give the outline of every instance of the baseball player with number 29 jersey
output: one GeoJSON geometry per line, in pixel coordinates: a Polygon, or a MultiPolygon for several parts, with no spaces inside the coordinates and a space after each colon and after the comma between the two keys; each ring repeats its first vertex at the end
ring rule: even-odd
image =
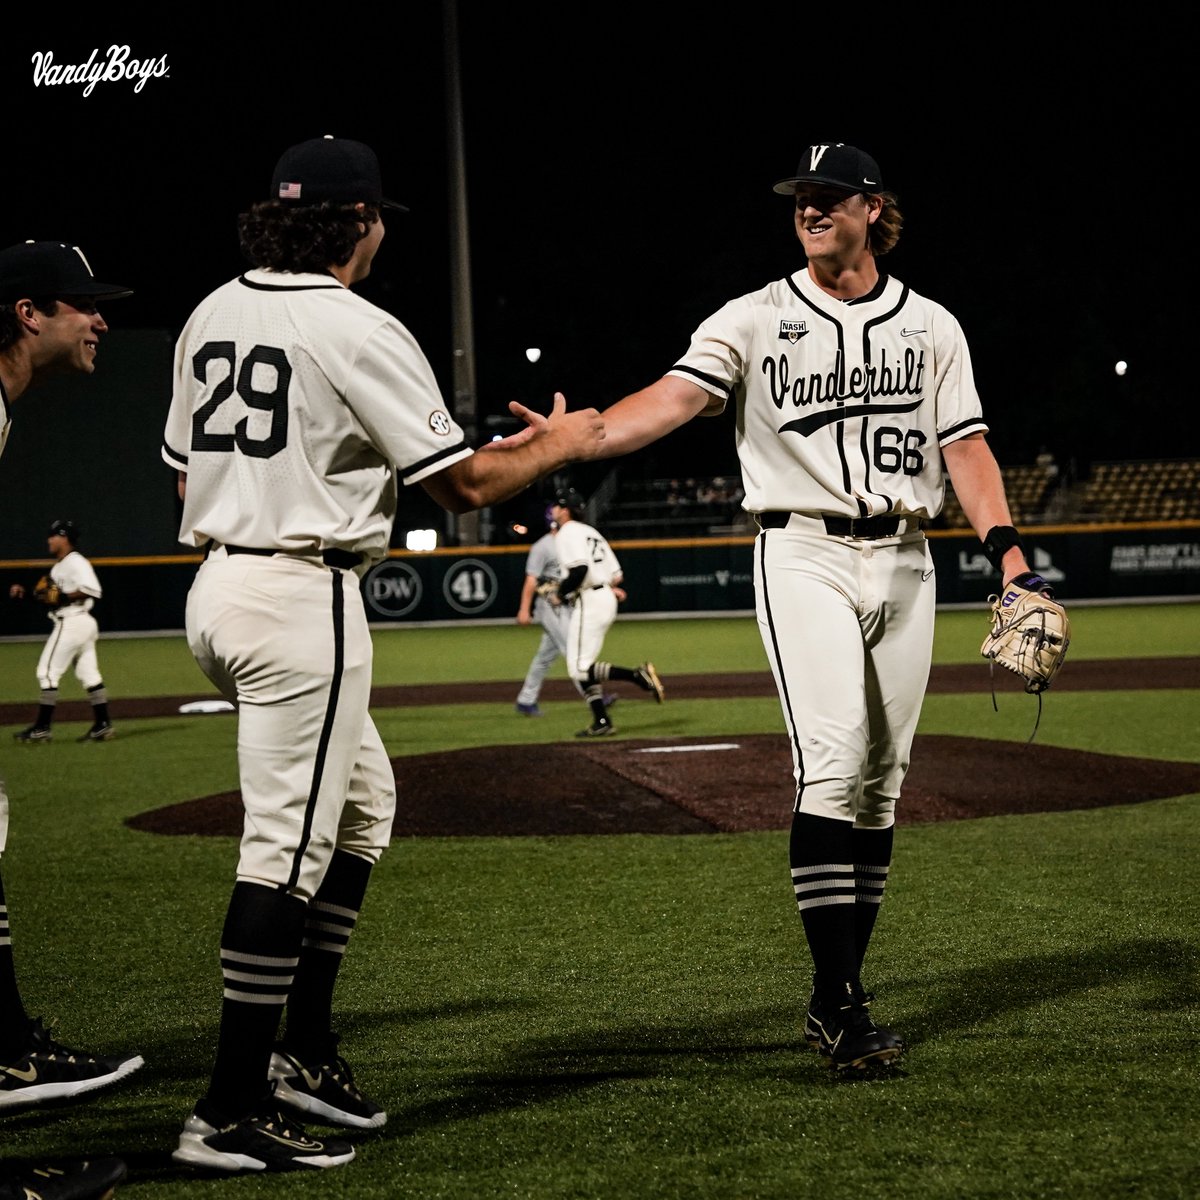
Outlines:
{"type": "Polygon", "coordinates": [[[607,409],[604,456],[634,451],[698,415],[719,413],[731,398],[738,406],[737,441],[746,507],[760,524],[754,552],[757,619],[791,742],[796,790],[790,845],[791,878],[815,974],[805,1020],[805,1037],[841,1071],[892,1064],[905,1050],[900,1035],[873,1022],[860,976],[891,864],[895,812],[930,669],[935,607],[934,567],[920,523],[941,511],[947,473],[989,556],[1007,580],[1028,569],[1005,499],[1000,473],[989,447],[967,345],[957,321],[946,309],[878,270],[877,260],[897,243],[903,221],[895,195],[885,190],[877,162],[854,146],[830,142],[807,147],[796,174],[773,189],[795,199],[794,223],[808,266],[753,293],[729,302],[697,327],[687,351],[659,381],[607,409]]]}
{"type": "Polygon", "coordinates": [[[327,137],[291,146],[276,163],[270,195],[238,220],[242,247],[254,268],[219,287],[194,310],[176,344],[174,388],[161,455],[179,474],[183,508],[180,541],[207,550],[186,601],[187,637],[196,661],[224,695],[238,704],[238,764],[245,817],[236,877],[220,945],[224,990],[217,1052],[209,1087],[185,1122],[174,1157],[180,1163],[215,1171],[325,1169],[351,1161],[355,1148],[344,1138],[311,1137],[279,1107],[354,1129],[379,1128],[387,1114],[357,1088],[331,1024],[334,984],[374,866],[389,842],[397,794],[390,759],[369,713],[373,650],[359,585],[362,573],[386,555],[396,510],[397,483],[420,484],[443,506],[458,513],[506,499],[565,462],[590,456],[603,431],[594,409],[567,415],[561,395],[548,419],[510,405],[535,428],[505,443],[474,451],[448,412],[425,356],[402,323],[350,290],[368,274],[384,234],[382,195],[378,159],[363,143],[327,137]],[[275,1042],[286,1005],[286,1028],[275,1042]]]}

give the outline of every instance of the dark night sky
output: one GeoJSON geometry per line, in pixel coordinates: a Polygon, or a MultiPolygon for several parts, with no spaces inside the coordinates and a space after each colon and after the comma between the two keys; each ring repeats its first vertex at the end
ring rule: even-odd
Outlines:
{"type": "MultiPolygon", "coordinates": [[[[771,193],[811,140],[849,140],[873,152],[907,216],[905,235],[884,266],[958,315],[970,341],[993,444],[1002,461],[1029,462],[1042,444],[1079,461],[1197,452],[1193,399],[1179,393],[1185,347],[1178,328],[1190,246],[1181,58],[1188,36],[1165,17],[1086,27],[1003,7],[975,18],[985,29],[952,29],[917,9],[890,10],[885,27],[870,12],[746,2],[729,8],[735,28],[691,6],[460,3],[459,18],[478,402],[482,418],[517,397],[544,406],[557,388],[575,405],[605,405],[667,370],[697,322],[725,301],[800,266],[788,201],[771,193]],[[546,351],[536,368],[522,354],[531,343],[546,351]],[[1132,364],[1124,380],[1112,372],[1118,357],[1132,364]]],[[[411,216],[394,218],[364,295],[392,311],[415,332],[449,393],[451,324],[443,9],[435,3],[329,11],[325,26],[280,26],[264,15],[177,30],[105,15],[4,39],[6,198],[0,240],[61,237],[82,244],[98,274],[131,284],[138,294],[105,313],[113,326],[178,329],[196,301],[243,267],[236,245],[235,214],[265,192],[274,160],[287,144],[327,132],[368,141],[381,154],[386,192],[411,206],[411,216]],[[137,59],[167,58],[169,73],[135,92],[131,82],[34,86],[34,52],[71,64],[125,43],[137,59]]],[[[736,469],[730,424],[695,421],[646,454],[645,469],[659,475],[736,469]]]]}

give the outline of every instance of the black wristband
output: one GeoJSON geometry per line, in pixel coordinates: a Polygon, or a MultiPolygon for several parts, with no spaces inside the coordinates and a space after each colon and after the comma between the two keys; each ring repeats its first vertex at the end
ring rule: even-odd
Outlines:
{"type": "Polygon", "coordinates": [[[1024,553],[1024,546],[1017,529],[1011,526],[993,526],[983,540],[983,548],[988,561],[998,573],[1003,574],[1002,561],[1006,552],[1013,547],[1019,547],[1024,553]]]}

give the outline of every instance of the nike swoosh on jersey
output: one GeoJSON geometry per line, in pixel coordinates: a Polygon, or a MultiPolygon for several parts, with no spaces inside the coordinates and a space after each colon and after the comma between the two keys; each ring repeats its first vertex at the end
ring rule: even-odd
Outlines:
{"type": "Polygon", "coordinates": [[[927,581],[934,573],[934,569],[932,568],[922,573],[922,582],[927,581]]]}
{"type": "Polygon", "coordinates": [[[829,424],[856,419],[863,416],[880,415],[891,413],[904,413],[913,411],[923,403],[923,397],[913,402],[905,404],[881,404],[851,405],[832,408],[788,422],[781,426],[779,432],[790,431],[806,436],[829,424]]]}
{"type": "Polygon", "coordinates": [[[923,329],[910,329],[902,328],[899,334],[903,337],[908,337],[927,332],[923,329]]]}

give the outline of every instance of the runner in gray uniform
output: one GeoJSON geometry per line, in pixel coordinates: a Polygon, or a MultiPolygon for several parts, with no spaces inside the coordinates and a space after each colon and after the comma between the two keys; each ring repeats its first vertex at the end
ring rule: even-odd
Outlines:
{"type": "Polygon", "coordinates": [[[606,538],[596,528],[582,521],[583,499],[574,489],[564,489],[556,495],[551,508],[561,575],[554,600],[570,609],[567,639],[567,664],[572,677],[587,703],[593,720],[575,736],[589,738],[611,736],[617,731],[608,714],[609,704],[602,687],[609,680],[631,682],[663,704],[665,690],[653,664],[648,661],[633,669],[598,659],[608,632],[616,618],[619,602],[625,598],[622,567],[606,538]]]}
{"type": "MultiPolygon", "coordinates": [[[[567,642],[570,620],[570,609],[537,595],[537,585],[550,581],[556,581],[562,578],[554,535],[557,528],[547,507],[546,516],[548,531],[533,544],[527,554],[520,603],[516,618],[518,624],[526,626],[536,623],[541,626],[543,632],[520,689],[514,710],[522,716],[535,717],[542,715],[538,702],[547,675],[559,657],[567,658],[567,642]]],[[[619,697],[607,692],[604,697],[606,708],[611,708],[619,697]]],[[[571,680],[577,690],[583,694],[578,681],[571,680]]]]}
{"type": "MultiPolygon", "coordinates": [[[[9,439],[14,402],[45,379],[63,372],[92,374],[101,336],[108,331],[97,304],[128,296],[132,289],[96,280],[80,248],[63,243],[29,241],[0,250],[0,455],[9,439]]],[[[144,1064],[141,1054],[99,1055],[75,1049],[58,1042],[42,1019],[28,1016],[18,986],[4,885],[0,878],[0,1114],[87,1096],[128,1077],[144,1064]]],[[[0,1196],[17,1200],[101,1200],[127,1175],[126,1165],[119,1157],[108,1157],[28,1166],[12,1171],[0,1165],[0,1196]]],[[[10,805],[3,780],[0,776],[0,855],[6,849],[10,805]]]]}
{"type": "Polygon", "coordinates": [[[542,627],[542,635],[517,697],[515,711],[522,715],[532,717],[540,716],[539,697],[546,678],[558,657],[566,657],[570,610],[536,594],[537,585],[548,581],[561,579],[554,534],[554,526],[547,513],[550,529],[532,544],[526,558],[525,573],[516,621],[519,625],[528,626],[535,622],[542,627]]]}
{"type": "Polygon", "coordinates": [[[228,1172],[336,1167],[355,1157],[349,1140],[310,1136],[292,1114],[356,1129],[380,1127],[386,1112],[357,1087],[331,1024],[334,985],[375,864],[390,841],[397,794],[391,761],[369,713],[372,649],[360,585],[361,575],[387,555],[400,485],[419,484],[449,511],[462,512],[501,502],[566,463],[596,455],[604,428],[596,410],[567,413],[559,395],[548,418],[510,404],[528,426],[520,433],[474,451],[448,411],[429,362],[404,324],[350,290],[369,274],[384,233],[384,200],[377,156],[361,142],[325,136],[291,146],[277,161],[268,196],[239,219],[241,246],[253,269],[217,288],[194,309],[177,342],[172,400],[161,455],[179,474],[182,543],[206,550],[186,602],[186,637],[199,665],[238,710],[238,761],[245,827],[219,951],[223,990],[219,1038],[208,1088],[185,1121],[173,1158],[196,1168],[228,1172]]]}
{"type": "Polygon", "coordinates": [[[774,187],[792,200],[794,227],[808,262],[805,268],[728,303],[699,325],[686,352],[660,380],[607,408],[603,457],[635,451],[697,416],[720,413],[731,398],[737,405],[736,437],[747,508],[760,524],[754,552],[757,620],[777,686],[792,750],[796,790],[790,849],[792,883],[815,972],[805,1028],[808,1039],[842,1071],[893,1062],[903,1053],[903,1038],[873,1021],[860,974],[890,869],[895,811],[930,669],[935,607],[934,567],[921,525],[942,509],[946,474],[1002,580],[1031,579],[986,431],[963,331],[949,311],[879,270],[878,260],[898,242],[903,219],[872,156],[850,145],[825,141],[806,148],[796,173],[774,187]]]}

